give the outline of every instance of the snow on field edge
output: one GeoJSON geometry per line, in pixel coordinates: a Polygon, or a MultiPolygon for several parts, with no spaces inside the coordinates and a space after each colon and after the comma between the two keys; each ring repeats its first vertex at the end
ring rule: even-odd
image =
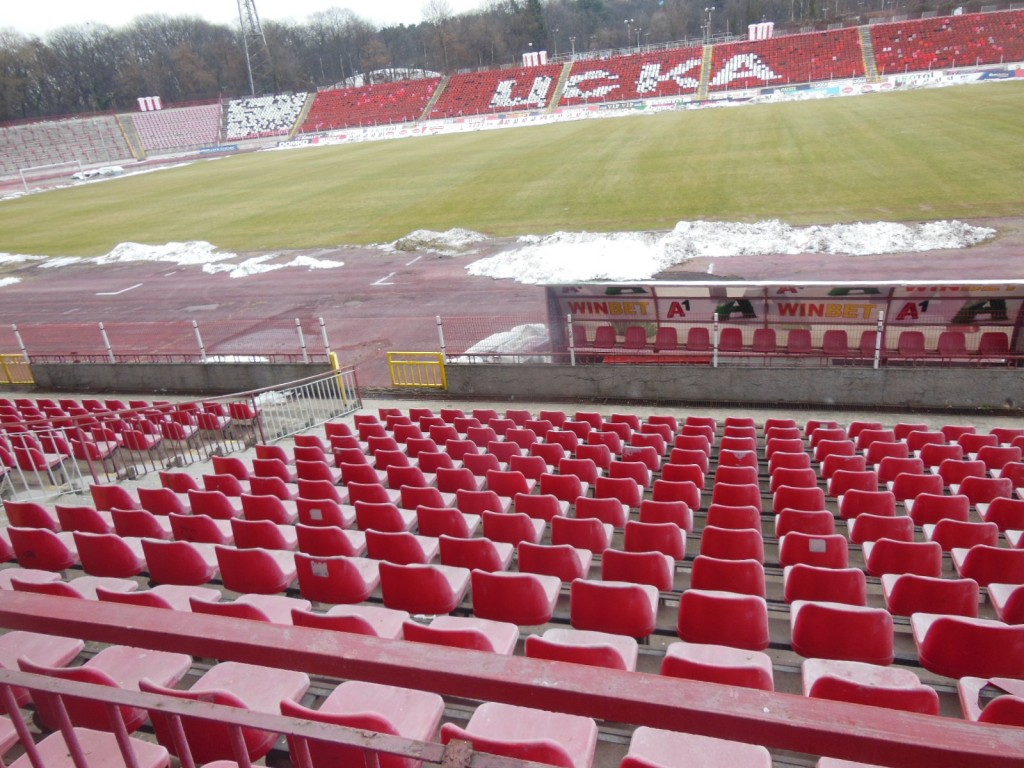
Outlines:
{"type": "MultiPolygon", "coordinates": [[[[469,275],[515,280],[527,284],[597,280],[647,280],[668,268],[694,258],[718,259],[741,255],[843,254],[853,257],[861,255],[964,248],[993,238],[995,230],[954,221],[941,221],[910,225],[886,222],[796,227],[775,220],[753,223],[679,222],[670,233],[634,232],[613,233],[560,232],[545,236],[522,236],[514,248],[466,265],[469,275]]],[[[74,257],[50,258],[0,253],[0,266],[37,262],[37,267],[51,269],[78,263],[104,265],[159,261],[184,267],[199,266],[208,274],[226,273],[230,278],[242,278],[287,268],[332,269],[344,266],[343,261],[299,255],[286,262],[276,261],[282,254],[273,253],[245,258],[201,240],[153,245],[123,242],[105,255],[88,260],[74,257]]],[[[384,252],[427,251],[447,256],[472,255],[476,246],[489,240],[488,236],[464,229],[451,229],[443,233],[419,229],[392,243],[376,247],[384,252]]],[[[0,287],[18,282],[18,278],[2,278],[0,287]]]]}
{"type": "Polygon", "coordinates": [[[471,275],[514,280],[526,284],[610,280],[639,280],[648,279],[670,267],[694,258],[718,259],[742,255],[771,256],[822,253],[855,256],[862,255],[963,248],[981,243],[995,235],[995,230],[954,221],[943,221],[909,225],[888,222],[845,224],[826,226],[792,227],[779,221],[737,223],[696,221],[680,223],[669,233],[616,233],[612,234],[559,232],[544,237],[528,236],[519,239],[519,247],[475,262],[466,267],[471,275]]]}

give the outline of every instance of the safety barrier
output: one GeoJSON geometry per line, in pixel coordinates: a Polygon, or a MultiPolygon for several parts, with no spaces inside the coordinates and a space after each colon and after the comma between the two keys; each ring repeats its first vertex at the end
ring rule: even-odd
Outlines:
{"type": "Polygon", "coordinates": [[[32,385],[34,381],[30,363],[23,354],[0,354],[0,385],[8,384],[13,385],[32,385]]]}
{"type": "Polygon", "coordinates": [[[212,456],[239,452],[257,443],[269,443],[357,411],[362,405],[354,368],[326,372],[273,387],[188,403],[160,402],[137,408],[50,416],[22,421],[13,432],[6,423],[0,426],[0,446],[9,456],[1,454],[0,489],[21,501],[83,491],[91,483],[108,483],[208,460],[212,456]]]}
{"type": "Polygon", "coordinates": [[[398,387],[409,387],[430,388],[447,390],[447,380],[444,354],[435,352],[388,352],[387,357],[392,386],[398,387]]]}

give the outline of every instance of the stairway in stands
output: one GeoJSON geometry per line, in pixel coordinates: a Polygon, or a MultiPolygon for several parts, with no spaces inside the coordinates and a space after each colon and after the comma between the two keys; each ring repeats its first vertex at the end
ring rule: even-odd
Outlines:
{"type": "Polygon", "coordinates": [[[314,92],[309,94],[291,130],[288,135],[289,140],[293,139],[299,134],[312,107],[317,97],[317,93],[314,92]]]}
{"type": "Polygon", "coordinates": [[[557,82],[555,89],[546,111],[548,113],[553,112],[557,107],[559,103],[572,67],[572,61],[566,61],[563,65],[562,71],[557,82]]]}
{"type": "Polygon", "coordinates": [[[133,122],[128,115],[115,115],[116,120],[119,128],[134,158],[141,161],[146,159],[146,153],[141,138],[138,133],[133,122]]]}
{"type": "Polygon", "coordinates": [[[417,121],[420,122],[428,120],[437,102],[447,87],[451,79],[451,75],[444,75],[424,109],[417,121]]]}
{"type": "Polygon", "coordinates": [[[869,82],[878,82],[879,78],[878,73],[870,27],[868,26],[860,26],[858,30],[860,38],[864,64],[865,76],[869,82]]]}
{"type": "Polygon", "coordinates": [[[702,63],[700,81],[698,92],[698,101],[705,101],[708,97],[709,83],[711,76],[711,72],[713,53],[713,47],[711,44],[703,46],[702,63]]]}

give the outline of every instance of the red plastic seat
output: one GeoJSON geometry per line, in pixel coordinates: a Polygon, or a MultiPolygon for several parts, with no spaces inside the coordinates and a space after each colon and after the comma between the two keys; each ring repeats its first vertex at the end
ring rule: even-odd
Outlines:
{"type": "Polygon", "coordinates": [[[653,585],[660,591],[671,591],[674,583],[674,561],[672,557],[656,551],[636,552],[621,551],[609,548],[602,551],[601,578],[605,581],[615,581],[653,585]]]}
{"type": "Polygon", "coordinates": [[[576,548],[588,550],[592,552],[600,552],[610,546],[613,530],[613,526],[596,518],[570,518],[558,516],[551,520],[551,543],[556,545],[567,544],[576,548]]]}
{"type": "Polygon", "coordinates": [[[550,495],[561,501],[575,504],[575,500],[586,495],[588,486],[578,477],[574,475],[550,474],[546,473],[541,476],[541,493],[550,495]]]}
{"type": "Polygon", "coordinates": [[[535,761],[568,768],[592,768],[598,737],[597,724],[590,718],[503,704],[486,702],[478,706],[464,729],[450,722],[441,726],[441,743],[446,744],[454,738],[470,742],[474,749],[502,756],[535,761]]]}
{"type": "Polygon", "coordinates": [[[416,511],[416,517],[419,533],[425,536],[437,537],[443,534],[455,537],[468,538],[474,535],[479,527],[481,520],[478,515],[468,515],[455,508],[447,507],[435,507],[419,506],[416,511]]]}
{"type": "Polygon", "coordinates": [[[402,565],[380,562],[380,584],[384,604],[390,608],[407,611],[412,614],[423,614],[434,615],[451,612],[460,604],[469,586],[470,574],[469,569],[439,565],[402,565]]]}
{"type": "Polygon", "coordinates": [[[560,500],[552,494],[516,494],[513,498],[513,508],[515,512],[526,514],[537,519],[548,521],[557,516],[564,516],[568,513],[569,502],[560,500]]]}
{"type": "MultiPolygon", "coordinates": [[[[349,681],[341,684],[321,702],[317,711],[306,707],[291,699],[282,699],[280,711],[284,715],[324,723],[397,736],[418,741],[428,742],[436,740],[440,721],[444,713],[444,702],[438,694],[360,681],[349,681]]],[[[355,764],[363,760],[363,752],[355,748],[330,745],[308,740],[309,753],[314,765],[355,764]]],[[[381,768],[412,768],[413,760],[380,753],[377,756],[381,768]]],[[[289,743],[293,754],[298,751],[298,738],[291,737],[289,743]]]]}
{"type": "Polygon", "coordinates": [[[714,503],[735,506],[753,506],[762,511],[760,487],[756,484],[746,484],[742,485],[722,482],[716,482],[713,488],[711,502],[714,503]]]}
{"type": "Polygon", "coordinates": [[[455,493],[454,505],[464,513],[482,515],[486,512],[491,512],[501,514],[508,514],[511,507],[511,498],[498,496],[494,491],[488,490],[473,491],[475,490],[458,489],[455,493]]]}
{"type": "Polygon", "coordinates": [[[508,622],[487,620],[475,617],[441,615],[436,617],[427,625],[416,621],[408,620],[403,624],[403,638],[408,641],[468,649],[511,656],[514,650],[519,637],[519,631],[516,625],[508,622]]]}
{"type": "Polygon", "coordinates": [[[877,492],[879,488],[879,481],[877,473],[872,470],[837,469],[831,475],[828,480],[829,495],[835,498],[840,499],[853,490],[865,492],[877,492]]]}
{"type": "Polygon", "coordinates": [[[43,505],[33,502],[21,502],[10,500],[4,500],[3,504],[7,517],[7,524],[15,527],[34,528],[46,528],[55,532],[62,530],[58,520],[43,505]]]}
{"type": "Polygon", "coordinates": [[[79,563],[73,533],[56,533],[47,529],[8,527],[7,531],[15,557],[21,567],[50,571],[64,571],[79,563]]]}
{"type": "Polygon", "coordinates": [[[219,601],[221,594],[219,590],[208,587],[161,584],[146,590],[132,591],[125,591],[97,586],[96,592],[98,600],[129,605],[139,605],[170,610],[191,611],[191,598],[213,602],[219,601]]]}
{"type": "MultiPolygon", "coordinates": [[[[817,473],[808,466],[799,468],[793,467],[778,467],[771,472],[770,489],[773,494],[781,487],[785,486],[799,488],[817,488],[819,479],[817,473]]],[[[806,456],[806,454],[784,454],[780,453],[775,456],[806,456]]]]}
{"type": "Polygon", "coordinates": [[[83,569],[88,575],[104,577],[129,578],[146,570],[146,563],[140,539],[125,539],[116,534],[98,534],[73,531],[75,547],[83,569]]]}
{"type": "Polygon", "coordinates": [[[593,631],[562,628],[550,628],[541,635],[529,635],[524,642],[526,657],[561,661],[635,672],[640,647],[635,639],[627,636],[593,631]]]}
{"type": "Polygon", "coordinates": [[[865,566],[869,575],[877,576],[906,573],[935,577],[941,576],[942,562],[942,548],[934,542],[898,541],[893,539],[883,538],[875,541],[866,541],[863,545],[865,566]]]}
{"type": "Polygon", "coordinates": [[[665,650],[660,673],[665,676],[751,688],[768,691],[774,691],[772,659],[764,652],[735,648],[728,646],[677,641],[669,644],[665,650]]]}
{"type": "Polygon", "coordinates": [[[1008,624],[1024,624],[1024,585],[1010,584],[990,583],[987,588],[989,598],[997,617],[1002,621],[1008,624]]]}
{"type": "Polygon", "coordinates": [[[80,531],[95,533],[110,533],[114,531],[112,514],[109,510],[101,512],[90,506],[76,506],[61,504],[56,504],[54,508],[59,524],[56,530],[65,532],[80,531]]]}
{"type": "Polygon", "coordinates": [[[692,510],[698,510],[702,509],[701,490],[695,483],[687,481],[677,482],[660,479],[654,482],[651,500],[658,501],[684,502],[692,510]]]}
{"type": "MultiPolygon", "coordinates": [[[[18,662],[21,671],[48,677],[130,690],[138,690],[142,678],[153,680],[162,685],[173,685],[185,676],[192,664],[192,657],[187,654],[150,650],[114,645],[103,649],[80,667],[49,667],[21,657],[18,662]]],[[[61,697],[73,725],[104,731],[112,730],[109,712],[105,703],[78,697],[61,697]]],[[[40,721],[48,729],[59,729],[60,716],[52,698],[33,694],[33,698],[40,721]]],[[[127,732],[132,734],[148,720],[147,710],[123,706],[120,710],[127,732]]]]}
{"type": "Polygon", "coordinates": [[[610,581],[597,581],[578,579],[572,582],[570,592],[570,621],[574,628],[621,634],[640,639],[650,635],[656,626],[658,599],[658,590],[650,585],[610,581]]]}
{"type": "Polygon", "coordinates": [[[798,600],[809,601],[823,601],[863,606],[867,605],[867,584],[864,572],[857,568],[825,568],[803,564],[797,564],[784,568],[784,598],[787,603],[792,603],[798,600]]]}
{"type": "Polygon", "coordinates": [[[802,663],[802,678],[804,695],[812,698],[827,699],[932,715],[939,715],[939,697],[934,688],[923,684],[913,670],[852,661],[810,658],[802,663]]]}
{"type": "Polygon", "coordinates": [[[562,582],[570,582],[578,578],[582,579],[588,576],[592,559],[592,551],[588,549],[578,548],[568,544],[557,544],[545,545],[523,542],[517,547],[519,572],[534,573],[558,577],[562,582]]]}
{"type": "Polygon", "coordinates": [[[158,584],[189,585],[200,585],[209,583],[218,573],[219,567],[213,545],[180,541],[164,541],[152,539],[143,539],[141,543],[151,581],[158,584]]]}
{"type": "Polygon", "coordinates": [[[439,549],[438,539],[434,537],[415,535],[406,531],[397,532],[368,529],[366,533],[367,556],[375,560],[386,561],[401,564],[409,564],[413,563],[426,564],[430,562],[437,556],[439,549]]]}
{"type": "MultiPolygon", "coordinates": [[[[189,690],[178,690],[159,685],[145,679],[139,682],[142,691],[181,699],[207,701],[274,715],[279,714],[282,700],[300,701],[310,685],[309,677],[303,672],[277,669],[233,662],[221,662],[214,666],[194,683],[189,690]]],[[[198,763],[234,758],[232,740],[226,726],[218,722],[183,716],[181,721],[192,757],[198,763]]],[[[249,760],[258,760],[268,753],[277,740],[279,734],[243,726],[241,735],[249,760]]],[[[158,741],[176,755],[175,740],[172,735],[172,727],[167,716],[154,710],[152,720],[158,741]]]]}
{"type": "Polygon", "coordinates": [[[711,504],[708,509],[706,517],[706,526],[733,529],[754,529],[761,533],[762,520],[761,514],[757,508],[752,506],[737,506],[718,504],[711,504]]]}
{"type": "Polygon", "coordinates": [[[993,500],[981,514],[982,521],[995,523],[1001,532],[1008,530],[1024,530],[1024,498],[1013,499],[1001,497],[993,500]]]}
{"type": "Polygon", "coordinates": [[[501,542],[516,546],[522,542],[539,543],[546,528],[546,522],[542,519],[533,518],[523,513],[504,513],[487,510],[482,512],[483,532],[484,536],[496,542],[501,542]]]}
{"type": "Polygon", "coordinates": [[[124,488],[118,485],[102,484],[89,484],[95,508],[100,511],[108,511],[114,507],[125,509],[137,509],[141,508],[140,502],[124,488]]]}
{"type": "Polygon", "coordinates": [[[972,476],[964,478],[957,491],[960,494],[967,496],[971,504],[981,511],[988,504],[999,497],[1013,498],[1013,482],[1008,478],[978,477],[972,476]]]}
{"type": "Polygon", "coordinates": [[[558,577],[526,573],[492,572],[476,569],[471,574],[473,613],[479,618],[530,626],[542,625],[551,620],[561,587],[561,581],[558,577]]]}
{"type": "Polygon", "coordinates": [[[299,523],[295,527],[298,550],[306,554],[318,556],[335,556],[342,555],[352,557],[362,556],[366,551],[365,532],[345,530],[336,526],[309,526],[299,523]]]}
{"type": "Polygon", "coordinates": [[[926,540],[938,542],[944,552],[949,552],[955,548],[968,549],[976,545],[998,546],[999,529],[994,523],[976,522],[967,522],[949,519],[943,519],[934,524],[924,524],[923,529],[926,540]]]}
{"type": "Polygon", "coordinates": [[[143,509],[158,515],[168,515],[172,513],[187,514],[191,509],[184,503],[180,495],[165,487],[153,488],[145,488],[141,487],[137,489],[140,505],[143,509]]]}
{"type": "Polygon", "coordinates": [[[760,529],[735,529],[719,528],[715,526],[706,526],[701,533],[700,554],[716,558],[737,560],[752,559],[764,563],[764,545],[760,529]]]}
{"type": "Polygon", "coordinates": [[[332,527],[347,528],[356,523],[355,506],[344,506],[331,499],[325,499],[305,498],[301,496],[296,501],[297,523],[315,527],[332,527]]]}
{"type": "Polygon", "coordinates": [[[765,599],[757,595],[740,594],[732,592],[691,588],[683,592],[680,599],[677,627],[679,638],[690,643],[721,645],[755,651],[763,651],[770,643],[767,606],[765,599]]]}
{"type": "Polygon", "coordinates": [[[960,577],[974,579],[981,586],[985,587],[992,583],[1024,584],[1024,549],[1007,549],[985,545],[976,545],[968,549],[954,548],[951,553],[954,566],[960,577]]]}
{"type": "MultiPolygon", "coordinates": [[[[700,490],[704,490],[706,486],[706,468],[702,469],[701,465],[694,463],[670,463],[663,466],[661,478],[663,481],[680,482],[693,482],[700,490]]],[[[673,449],[677,451],[682,449],[673,449]]]]}
{"type": "Polygon", "coordinates": [[[694,734],[662,730],[641,726],[633,732],[628,753],[619,768],[653,768],[657,766],[679,765],[680,756],[699,756],[700,765],[709,768],[728,768],[738,766],[746,768],[772,768],[772,757],[765,747],[694,734]]]}
{"type": "Polygon", "coordinates": [[[979,600],[979,584],[972,579],[955,579],[926,576],[915,574],[884,574],[881,578],[883,593],[888,611],[895,616],[909,616],[919,612],[977,617],[979,600]]]}
{"type": "Polygon", "coordinates": [[[795,601],[790,608],[792,648],[795,652],[807,658],[834,659],[888,665],[894,661],[894,627],[892,617],[887,610],[829,602],[795,601]]]}
{"type": "MultiPolygon", "coordinates": [[[[393,503],[369,502],[357,501],[354,506],[357,525],[363,531],[372,530],[396,532],[411,531],[416,524],[416,514],[407,508],[401,509],[393,503]]],[[[403,492],[410,487],[404,486],[403,492]]]]}
{"type": "Polygon", "coordinates": [[[230,498],[220,491],[190,490],[188,494],[189,504],[193,515],[206,515],[215,519],[227,520],[241,515],[242,511],[240,498],[230,498]]]}
{"type": "Polygon", "coordinates": [[[840,518],[851,520],[862,515],[868,515],[876,517],[896,517],[896,497],[891,491],[866,491],[851,489],[845,493],[839,507],[840,518]]]}
{"type": "Polygon", "coordinates": [[[1021,681],[1003,677],[985,678],[967,676],[959,678],[958,685],[959,693],[964,716],[968,721],[1015,726],[1024,726],[1024,685],[1021,681]]]}
{"type": "Polygon", "coordinates": [[[766,585],[763,565],[759,561],[752,559],[721,559],[700,554],[693,561],[689,586],[696,589],[734,592],[766,597],[766,585]]]}
{"type": "Polygon", "coordinates": [[[300,593],[308,600],[328,604],[358,603],[366,600],[378,585],[380,581],[377,561],[358,557],[335,556],[329,557],[308,555],[303,553],[297,553],[294,559],[300,593]]]}
{"type": "Polygon", "coordinates": [[[798,532],[813,535],[831,535],[835,533],[835,519],[832,512],[827,510],[805,511],[785,508],[775,516],[775,533],[778,538],[792,532],[798,532]]]}
{"type": "Polygon", "coordinates": [[[248,521],[268,521],[280,525],[293,525],[298,518],[297,503],[283,500],[277,496],[268,494],[241,494],[243,516],[248,521]]]}
{"type": "Polygon", "coordinates": [[[235,498],[239,497],[246,491],[241,482],[234,475],[228,474],[204,474],[202,477],[204,490],[211,492],[219,492],[228,497],[235,498]]]}
{"type": "Polygon", "coordinates": [[[970,503],[968,497],[961,495],[953,495],[949,496],[941,494],[921,493],[912,500],[907,500],[908,512],[915,525],[922,526],[928,524],[933,525],[943,520],[956,521],[966,523],[968,520],[970,503]]]}
{"type": "Polygon", "coordinates": [[[390,639],[402,639],[403,623],[410,618],[409,612],[395,610],[375,605],[354,604],[348,605],[333,605],[326,613],[316,613],[310,610],[292,609],[292,623],[296,626],[302,626],[390,639]]]}
{"type": "Polygon", "coordinates": [[[619,499],[611,497],[600,498],[580,497],[576,501],[575,510],[577,519],[596,518],[616,528],[623,528],[628,518],[628,510],[619,499]]]}
{"type": "Polygon", "coordinates": [[[225,588],[239,593],[274,594],[283,592],[296,580],[296,570],[293,553],[260,549],[238,549],[214,544],[214,549],[225,588]]]}
{"type": "Polygon", "coordinates": [[[1008,625],[1000,621],[923,613],[915,613],[910,620],[919,660],[922,666],[932,672],[952,678],[961,678],[967,676],[1024,678],[1024,625],[1008,625]]]}
{"type": "Polygon", "coordinates": [[[779,538],[779,562],[783,567],[800,563],[827,568],[848,568],[848,543],[846,538],[840,534],[826,535],[813,535],[794,531],[779,538]]]}
{"type": "Polygon", "coordinates": [[[660,523],[652,523],[629,520],[625,524],[624,531],[623,546],[626,551],[633,552],[656,551],[667,555],[678,561],[685,559],[686,539],[686,531],[675,524],[670,522],[660,523]]]}

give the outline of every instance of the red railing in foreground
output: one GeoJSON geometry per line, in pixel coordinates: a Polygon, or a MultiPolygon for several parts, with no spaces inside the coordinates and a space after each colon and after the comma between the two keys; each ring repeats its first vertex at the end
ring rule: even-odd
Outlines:
{"type": "Polygon", "coordinates": [[[343,679],[354,679],[433,691],[442,695],[507,703],[587,716],[606,721],[696,733],[814,755],[822,755],[898,768],[960,768],[965,765],[984,765],[990,768],[1024,766],[1024,729],[974,724],[959,720],[753,690],[570,664],[555,667],[546,661],[296,627],[252,622],[182,612],[168,623],[166,610],[74,600],[17,592],[0,592],[0,626],[192,654],[201,657],[259,664],[343,679]]]}

